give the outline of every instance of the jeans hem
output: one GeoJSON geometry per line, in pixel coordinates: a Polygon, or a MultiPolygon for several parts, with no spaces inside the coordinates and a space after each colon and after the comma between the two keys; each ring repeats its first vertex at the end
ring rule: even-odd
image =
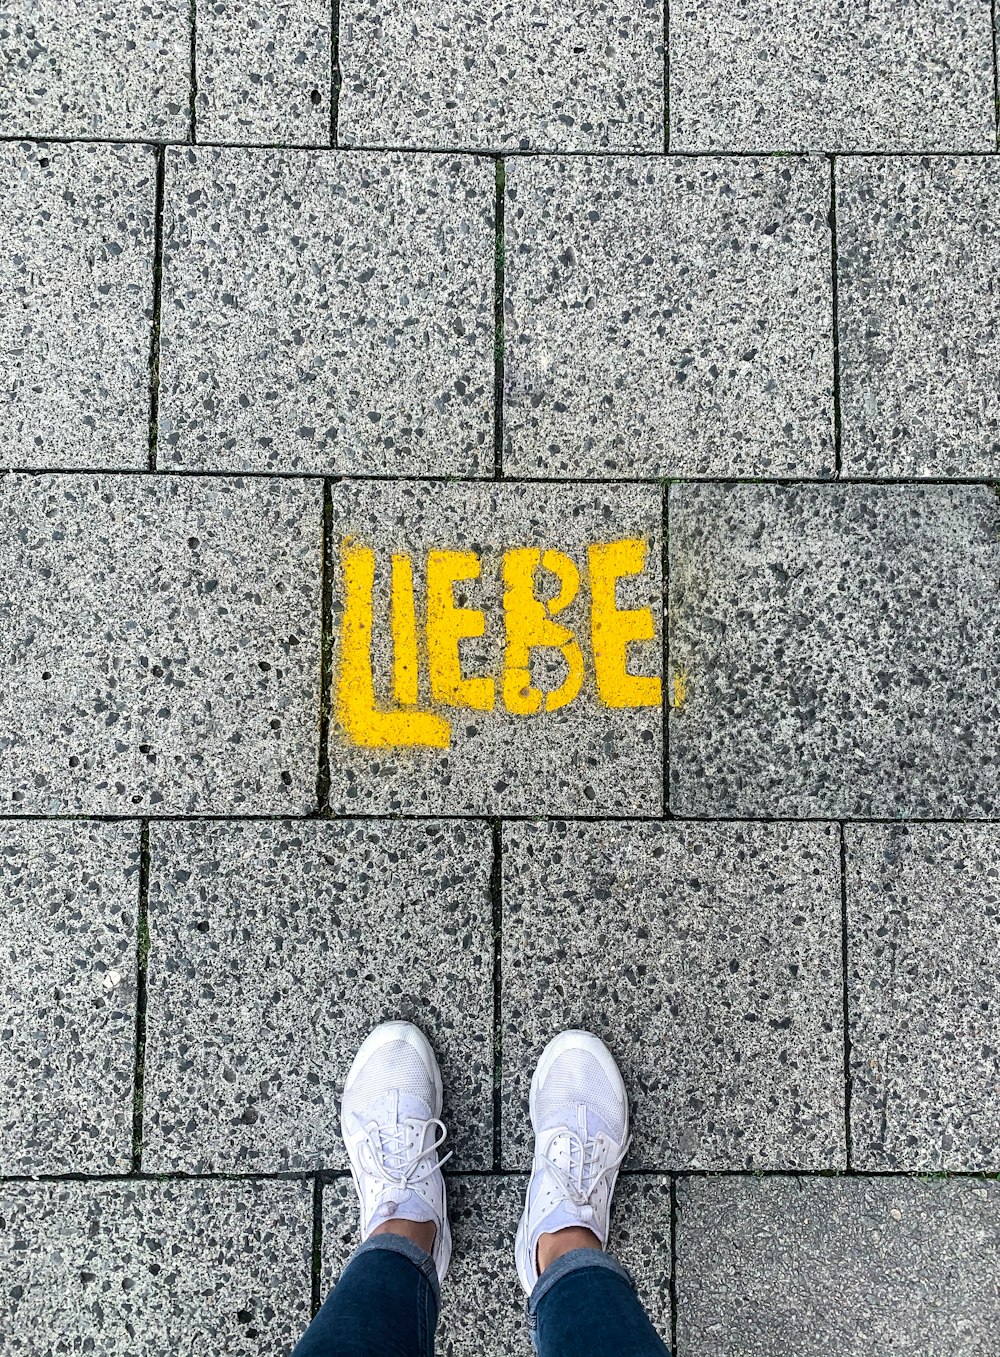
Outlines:
{"type": "Polygon", "coordinates": [[[414,1264],[431,1287],[436,1310],[440,1310],[440,1282],[433,1257],[413,1241],[401,1235],[386,1233],[369,1238],[360,1244],[352,1255],[349,1263],[369,1251],[384,1250],[399,1253],[414,1264]]]}
{"type": "Polygon", "coordinates": [[[568,1274],[583,1269],[601,1269],[610,1271],[624,1280],[634,1290],[634,1282],[628,1271],[607,1253],[593,1248],[581,1248],[565,1253],[546,1269],[539,1277],[528,1300],[526,1308],[529,1328],[534,1332],[536,1325],[536,1314],[539,1304],[553,1287],[568,1274]]]}

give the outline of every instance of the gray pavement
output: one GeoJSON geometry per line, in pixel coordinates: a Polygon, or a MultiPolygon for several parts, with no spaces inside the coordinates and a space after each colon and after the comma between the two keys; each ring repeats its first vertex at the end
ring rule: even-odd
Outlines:
{"type": "Polygon", "coordinates": [[[469,6],[344,0],[336,6],[13,0],[0,17],[0,1217],[0,1350],[25,1356],[285,1355],[352,1249],[355,1207],[338,1126],[339,1093],[357,1042],[381,1018],[419,1021],[444,1068],[456,1250],[439,1350],[473,1357],[529,1351],[510,1249],[530,1158],[526,1081],[554,1028],[586,1023],[608,1040],[627,1076],[636,1136],[619,1190],[614,1245],[677,1357],[993,1357],[1000,1328],[1000,613],[1000,361],[996,34],[989,0],[892,0],[842,7],[777,0],[469,6]]]}

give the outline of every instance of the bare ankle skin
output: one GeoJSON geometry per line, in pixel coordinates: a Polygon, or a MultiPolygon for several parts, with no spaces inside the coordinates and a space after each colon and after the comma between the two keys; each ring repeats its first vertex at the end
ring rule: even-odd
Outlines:
{"type": "Polygon", "coordinates": [[[412,1241],[427,1253],[431,1253],[436,1235],[436,1225],[432,1222],[418,1222],[393,1218],[376,1227],[369,1237],[390,1234],[399,1235],[412,1241]]]}
{"type": "Polygon", "coordinates": [[[596,1235],[591,1231],[583,1227],[568,1227],[555,1232],[542,1234],[539,1238],[537,1246],[537,1263],[540,1274],[561,1256],[574,1250],[589,1248],[600,1250],[601,1245],[596,1235]]]}

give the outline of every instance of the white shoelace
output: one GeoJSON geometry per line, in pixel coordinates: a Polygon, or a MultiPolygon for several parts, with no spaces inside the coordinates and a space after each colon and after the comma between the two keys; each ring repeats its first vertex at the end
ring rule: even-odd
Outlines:
{"type": "Polygon", "coordinates": [[[443,1121],[433,1118],[422,1122],[413,1119],[409,1125],[381,1126],[373,1122],[366,1128],[363,1146],[367,1150],[370,1164],[366,1166],[367,1172],[390,1188],[409,1188],[426,1181],[453,1156],[451,1151],[439,1160],[436,1153],[446,1139],[447,1133],[443,1121]],[[408,1146],[407,1141],[413,1127],[417,1130],[419,1144],[425,1140],[427,1131],[431,1126],[440,1131],[438,1138],[415,1153],[408,1146]]]}
{"type": "Polygon", "coordinates": [[[581,1131],[574,1131],[568,1127],[561,1128],[550,1144],[563,1135],[568,1139],[570,1165],[567,1171],[551,1158],[547,1150],[542,1156],[546,1171],[550,1173],[570,1201],[579,1208],[587,1207],[600,1184],[622,1164],[630,1146],[631,1136],[627,1139],[617,1156],[601,1168],[597,1169],[598,1153],[597,1137],[585,1137],[585,1114],[581,1121],[581,1131]]]}

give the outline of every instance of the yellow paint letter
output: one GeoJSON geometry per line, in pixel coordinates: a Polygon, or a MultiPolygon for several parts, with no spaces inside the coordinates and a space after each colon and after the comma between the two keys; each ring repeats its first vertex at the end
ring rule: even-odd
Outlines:
{"type": "Polygon", "coordinates": [[[662,699],[661,678],[652,676],[632,676],[627,669],[628,647],[631,642],[652,640],[656,632],[651,608],[618,610],[616,598],[616,585],[620,578],[642,574],[645,566],[646,544],[642,539],[627,539],[611,543],[591,545],[588,553],[592,608],[591,629],[596,680],[600,699],[610,708],[627,708],[659,705],[662,699]]]}
{"type": "Polygon", "coordinates": [[[484,711],[493,711],[495,694],[493,679],[484,677],[466,677],[462,675],[459,648],[460,639],[482,637],[485,633],[485,615],[481,610],[456,606],[453,585],[459,581],[478,579],[481,568],[479,558],[472,552],[431,550],[427,559],[427,636],[431,694],[433,701],[484,711]]]}
{"type": "Polygon", "coordinates": [[[412,561],[406,554],[394,554],[392,560],[391,595],[391,623],[393,646],[393,694],[396,701],[403,705],[416,705],[418,701],[418,651],[416,615],[412,561]]]}
{"type": "MultiPolygon", "coordinates": [[[[348,539],[341,543],[341,559],[344,582],[344,609],[340,640],[340,654],[335,686],[335,706],[338,723],[352,743],[369,748],[383,748],[395,746],[446,748],[450,746],[450,725],[446,720],[432,713],[400,710],[385,712],[376,709],[371,655],[375,558],[372,550],[348,539]]],[[[393,632],[395,641],[399,626],[394,587],[393,632]]],[[[397,695],[400,689],[397,650],[394,685],[397,695]]],[[[412,604],[412,569],[410,575],[410,600],[412,604]]],[[[394,586],[398,577],[394,559],[394,586]]]]}
{"type": "Polygon", "coordinates": [[[503,698],[507,711],[518,714],[533,714],[540,710],[544,701],[545,711],[553,711],[571,702],[578,694],[582,685],[584,670],[583,656],[571,630],[551,619],[572,602],[579,590],[579,572],[574,562],[561,551],[519,548],[506,551],[503,559],[505,632],[506,636],[503,698]],[[531,684],[530,652],[537,647],[552,647],[561,651],[567,667],[567,676],[559,687],[544,694],[531,684]],[[535,576],[539,565],[556,576],[559,583],[559,594],[546,604],[535,596],[535,576]]]}

